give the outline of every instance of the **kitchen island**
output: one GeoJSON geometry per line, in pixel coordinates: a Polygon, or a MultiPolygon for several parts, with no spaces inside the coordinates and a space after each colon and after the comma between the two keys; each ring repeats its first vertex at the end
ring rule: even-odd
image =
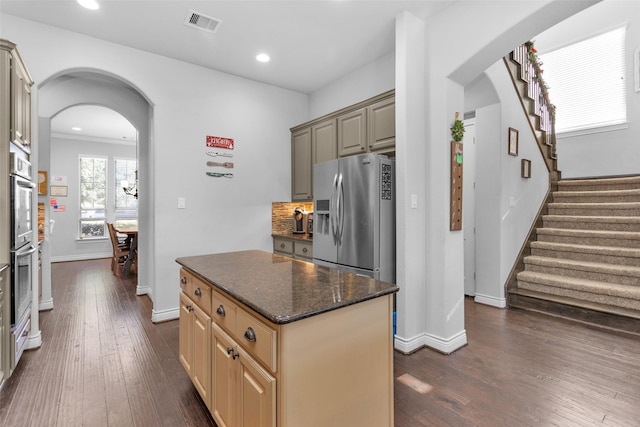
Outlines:
{"type": "Polygon", "coordinates": [[[238,252],[177,258],[181,268],[180,360],[219,426],[277,426],[281,427],[314,426],[393,426],[393,363],[392,326],[393,294],[398,291],[397,286],[291,258],[260,251],[238,252]]]}

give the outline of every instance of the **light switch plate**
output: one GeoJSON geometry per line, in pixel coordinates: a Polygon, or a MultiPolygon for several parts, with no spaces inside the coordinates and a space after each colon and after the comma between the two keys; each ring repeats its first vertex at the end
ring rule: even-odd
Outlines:
{"type": "Polygon", "coordinates": [[[179,197],[178,200],[178,209],[185,209],[186,207],[186,201],[184,197],[179,197]]]}

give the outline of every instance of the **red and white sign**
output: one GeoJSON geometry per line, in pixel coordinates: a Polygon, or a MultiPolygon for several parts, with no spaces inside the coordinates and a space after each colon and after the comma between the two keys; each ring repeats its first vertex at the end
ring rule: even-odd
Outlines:
{"type": "Polygon", "coordinates": [[[234,150],[234,139],[207,135],[206,138],[206,146],[211,147],[227,149],[234,150]]]}

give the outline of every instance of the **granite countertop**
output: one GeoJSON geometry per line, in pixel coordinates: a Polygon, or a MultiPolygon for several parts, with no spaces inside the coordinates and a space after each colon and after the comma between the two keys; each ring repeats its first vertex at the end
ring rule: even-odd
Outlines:
{"type": "Polygon", "coordinates": [[[306,233],[296,233],[290,232],[288,233],[272,233],[272,237],[281,237],[291,239],[306,241],[313,241],[313,237],[306,233]]]}
{"type": "Polygon", "coordinates": [[[262,251],[246,251],[176,258],[177,262],[224,293],[249,307],[273,323],[278,324],[285,324],[389,294],[397,292],[398,286],[391,284],[303,261],[262,251]]]}

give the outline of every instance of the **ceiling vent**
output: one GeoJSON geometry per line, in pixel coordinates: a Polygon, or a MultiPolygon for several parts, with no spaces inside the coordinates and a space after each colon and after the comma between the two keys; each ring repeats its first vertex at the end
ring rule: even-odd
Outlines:
{"type": "Polygon", "coordinates": [[[219,25],[222,21],[216,19],[202,14],[196,11],[190,10],[184,22],[185,25],[203,30],[209,32],[214,33],[217,29],[219,25]]]}

